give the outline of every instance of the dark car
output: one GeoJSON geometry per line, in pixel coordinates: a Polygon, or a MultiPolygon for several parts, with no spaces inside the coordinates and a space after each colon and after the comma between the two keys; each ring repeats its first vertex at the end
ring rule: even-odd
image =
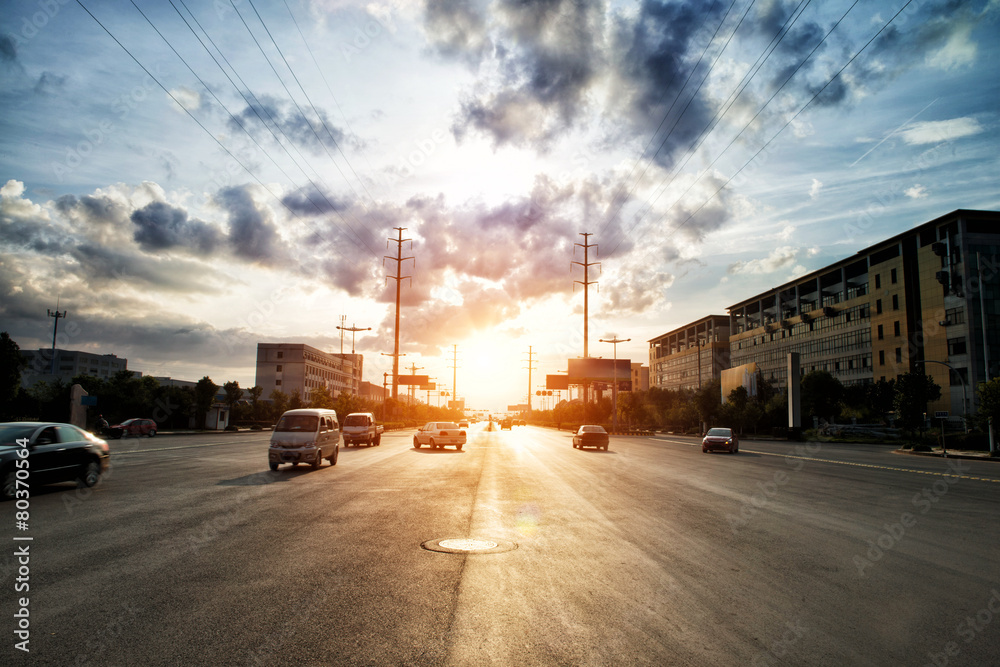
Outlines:
{"type": "Polygon", "coordinates": [[[724,450],[730,453],[739,453],[739,442],[737,434],[730,428],[717,427],[709,429],[703,439],[702,446],[703,453],[713,450],[724,450]]]}
{"type": "Polygon", "coordinates": [[[61,423],[43,422],[9,422],[0,424],[0,468],[1,492],[4,499],[19,496],[18,491],[27,489],[27,484],[44,484],[76,480],[79,486],[91,487],[97,484],[101,476],[108,468],[110,455],[107,442],[73,425],[61,423]]]}
{"type": "Polygon", "coordinates": [[[512,430],[513,421],[512,418],[506,418],[501,421],[501,430],[506,429],[512,430]]]}
{"type": "Polygon", "coordinates": [[[134,418],[123,421],[119,424],[112,426],[108,429],[108,437],[119,439],[125,436],[133,436],[138,437],[144,435],[151,437],[156,436],[157,424],[151,419],[144,419],[134,418]]]}
{"type": "Polygon", "coordinates": [[[581,425],[573,438],[573,447],[582,449],[585,447],[594,447],[600,449],[607,450],[609,443],[609,435],[605,429],[599,425],[581,425]]]}

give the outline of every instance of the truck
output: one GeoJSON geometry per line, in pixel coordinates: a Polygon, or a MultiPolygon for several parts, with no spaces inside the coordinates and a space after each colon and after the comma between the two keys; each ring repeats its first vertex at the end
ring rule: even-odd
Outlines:
{"type": "Polygon", "coordinates": [[[384,430],[383,426],[377,423],[373,413],[351,413],[345,417],[342,426],[342,435],[345,447],[349,447],[353,444],[358,445],[364,442],[366,446],[376,446],[380,445],[381,436],[384,430]]]}

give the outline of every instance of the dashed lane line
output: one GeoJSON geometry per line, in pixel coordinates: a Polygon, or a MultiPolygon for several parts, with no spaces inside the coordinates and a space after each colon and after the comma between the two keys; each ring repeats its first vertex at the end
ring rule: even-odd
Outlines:
{"type": "MultiPolygon", "coordinates": [[[[881,465],[823,459],[817,458],[745,449],[741,451],[767,456],[772,456],[814,462],[818,462],[849,466],[920,474],[995,483],[1000,483],[1000,479],[990,478],[933,471],[926,471],[881,465]]],[[[697,447],[700,445],[658,438],[649,439],[692,447],[697,447]]]]}

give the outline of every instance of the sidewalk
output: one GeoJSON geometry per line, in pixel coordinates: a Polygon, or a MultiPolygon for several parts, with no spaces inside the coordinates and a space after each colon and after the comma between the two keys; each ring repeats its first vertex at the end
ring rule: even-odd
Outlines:
{"type": "Polygon", "coordinates": [[[901,449],[895,449],[892,453],[919,456],[925,456],[941,458],[952,458],[970,460],[979,460],[1000,462],[1000,456],[991,457],[989,452],[985,451],[953,450],[947,449],[945,455],[939,447],[931,451],[917,451],[901,449]]]}

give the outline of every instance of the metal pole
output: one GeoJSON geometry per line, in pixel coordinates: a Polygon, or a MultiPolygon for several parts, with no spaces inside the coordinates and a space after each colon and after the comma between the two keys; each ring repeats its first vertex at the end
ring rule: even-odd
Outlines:
{"type": "Polygon", "coordinates": [[[600,339],[600,342],[605,342],[612,343],[614,352],[613,369],[613,376],[614,380],[613,389],[613,431],[617,433],[617,392],[618,388],[617,383],[617,356],[616,349],[618,343],[630,341],[632,339],[619,339],[616,337],[610,340],[600,339]]]}

